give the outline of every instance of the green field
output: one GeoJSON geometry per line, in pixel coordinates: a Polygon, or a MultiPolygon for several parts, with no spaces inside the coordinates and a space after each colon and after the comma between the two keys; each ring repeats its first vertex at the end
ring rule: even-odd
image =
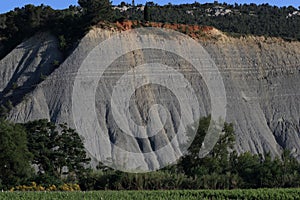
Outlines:
{"type": "Polygon", "coordinates": [[[259,199],[263,200],[270,199],[274,200],[275,199],[281,200],[292,199],[300,199],[300,189],[259,189],[255,190],[186,190],[144,191],[103,191],[81,192],[4,192],[0,193],[0,200],[20,200],[41,199],[52,200],[65,199],[80,200],[84,199],[91,200],[93,199],[98,200],[124,200],[122,199],[128,200],[135,199],[140,200],[142,199],[155,200],[164,199],[177,200],[204,199],[248,199],[246,200],[255,199],[259,199]]]}

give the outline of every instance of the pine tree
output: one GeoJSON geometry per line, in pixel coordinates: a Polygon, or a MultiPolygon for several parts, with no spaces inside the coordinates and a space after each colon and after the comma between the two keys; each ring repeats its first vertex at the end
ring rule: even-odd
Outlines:
{"type": "Polygon", "coordinates": [[[112,6],[110,1],[108,0],[78,0],[78,4],[83,8],[84,14],[86,18],[91,24],[92,25],[97,24],[99,21],[104,20],[108,21],[112,20],[112,6]]]}
{"type": "Polygon", "coordinates": [[[150,19],[149,6],[148,7],[147,2],[144,8],[144,19],[145,21],[149,21],[150,19]]]}

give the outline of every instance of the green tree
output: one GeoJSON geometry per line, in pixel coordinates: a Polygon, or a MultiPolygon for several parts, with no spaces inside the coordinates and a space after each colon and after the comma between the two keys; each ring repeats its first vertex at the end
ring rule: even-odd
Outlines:
{"type": "Polygon", "coordinates": [[[282,163],[279,159],[279,158],[272,159],[271,155],[269,153],[267,154],[266,154],[264,159],[261,165],[260,170],[259,178],[260,182],[260,187],[272,187],[270,188],[277,187],[281,187],[282,185],[282,173],[283,166],[282,168],[282,163]]]}
{"type": "Polygon", "coordinates": [[[102,20],[106,20],[108,21],[112,20],[112,6],[110,1],[108,0],[78,0],[78,4],[84,9],[84,14],[87,20],[93,25],[97,23],[102,20]]]}
{"type": "Polygon", "coordinates": [[[150,19],[149,6],[148,7],[147,2],[144,8],[144,19],[145,21],[149,21],[150,19]]]}
{"type": "Polygon", "coordinates": [[[256,188],[260,184],[259,179],[261,163],[261,158],[257,155],[252,155],[249,151],[238,156],[236,155],[232,155],[231,159],[232,167],[234,168],[231,170],[239,174],[239,176],[241,179],[240,187],[245,188],[256,188]]]}
{"type": "Polygon", "coordinates": [[[3,189],[9,189],[16,185],[22,184],[28,180],[31,176],[33,171],[30,165],[30,163],[32,156],[27,147],[27,142],[26,133],[22,126],[13,124],[3,119],[0,119],[0,180],[0,186],[3,189]]]}
{"type": "Polygon", "coordinates": [[[282,163],[282,187],[299,187],[300,183],[300,181],[299,176],[300,178],[299,171],[299,165],[300,165],[296,158],[294,158],[289,150],[284,150],[281,157],[282,163]]]}
{"type": "MultiPolygon", "coordinates": [[[[187,176],[192,177],[200,181],[199,187],[204,188],[216,189],[219,188],[232,188],[234,184],[236,178],[236,174],[231,174],[230,154],[233,150],[235,140],[234,135],[233,125],[225,123],[223,127],[223,131],[220,135],[218,140],[211,152],[207,156],[203,158],[199,156],[199,151],[206,135],[211,121],[211,116],[200,119],[198,126],[197,132],[193,141],[191,145],[188,150],[188,154],[181,158],[180,162],[178,164],[179,172],[184,172],[187,176]]],[[[190,128],[195,129],[192,127],[188,127],[188,133],[190,128]]]]}
{"type": "MultiPolygon", "coordinates": [[[[222,133],[219,137],[218,141],[215,145],[211,152],[204,158],[199,157],[199,151],[204,140],[204,138],[207,133],[210,124],[211,118],[210,116],[206,117],[200,119],[198,126],[197,132],[193,141],[191,145],[188,150],[188,154],[181,159],[180,163],[181,167],[187,174],[192,176],[215,172],[216,173],[220,173],[228,168],[229,168],[229,159],[230,151],[232,151],[235,140],[233,126],[234,125],[225,123],[223,129],[222,133]]],[[[192,128],[191,126],[187,129],[192,128]]]]}
{"type": "Polygon", "coordinates": [[[34,155],[33,162],[39,169],[39,175],[47,177],[52,177],[59,179],[66,177],[72,180],[77,179],[81,174],[85,172],[85,165],[89,164],[90,158],[87,157],[82,140],[81,139],[76,131],[72,129],[67,127],[66,124],[61,124],[57,128],[55,124],[46,120],[36,120],[38,121],[29,122],[23,125],[27,131],[28,135],[27,135],[29,143],[28,145],[29,151],[34,155]]]}

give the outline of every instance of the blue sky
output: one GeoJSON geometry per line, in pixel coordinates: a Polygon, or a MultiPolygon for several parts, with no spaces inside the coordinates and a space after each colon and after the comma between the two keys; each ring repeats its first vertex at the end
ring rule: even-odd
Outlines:
{"type": "MultiPolygon", "coordinates": [[[[77,0],[67,0],[69,1],[61,0],[25,0],[19,1],[21,0],[1,0],[0,3],[0,13],[3,13],[11,10],[15,8],[16,7],[21,7],[27,4],[31,4],[38,5],[42,4],[49,5],[54,8],[59,9],[67,8],[70,5],[77,5],[77,0]]],[[[300,1],[298,0],[219,0],[219,2],[226,2],[230,4],[239,3],[255,3],[257,4],[268,3],[271,5],[283,6],[287,6],[291,5],[297,8],[300,6],[300,1]]],[[[173,4],[190,3],[192,3],[196,1],[194,0],[148,0],[148,1],[152,1],[161,5],[166,4],[170,2],[173,4]]],[[[123,1],[131,3],[131,0],[113,0],[113,4],[118,4],[122,1],[123,1]]],[[[199,3],[213,2],[215,0],[198,0],[199,3]]],[[[140,3],[143,4],[147,1],[146,0],[135,0],[135,3],[138,4],[140,3]]]]}

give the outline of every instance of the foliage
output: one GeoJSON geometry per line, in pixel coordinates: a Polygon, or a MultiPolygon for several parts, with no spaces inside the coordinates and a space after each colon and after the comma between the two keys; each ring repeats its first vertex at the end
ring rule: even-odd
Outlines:
{"type": "Polygon", "coordinates": [[[281,8],[267,4],[258,5],[254,4],[240,4],[230,5],[225,3],[221,4],[217,2],[201,4],[197,2],[190,4],[173,5],[169,4],[161,6],[152,2],[147,2],[144,11],[137,7],[133,7],[124,12],[117,9],[113,10],[110,0],[78,0],[79,6],[71,6],[67,9],[61,10],[55,10],[48,6],[43,5],[35,6],[30,4],[20,8],[15,8],[14,10],[4,14],[0,14],[0,32],[1,44],[0,59],[2,58],[25,39],[40,31],[49,31],[55,34],[59,39],[60,45],[60,49],[64,54],[66,58],[75,47],[88,29],[100,21],[106,21],[113,22],[117,20],[123,20],[126,18],[134,20],[148,20],[166,23],[197,24],[213,26],[223,31],[235,36],[245,35],[249,34],[281,37],[290,40],[300,40],[300,18],[298,15],[287,17],[292,13],[298,10],[290,6],[281,8]],[[224,10],[231,10],[231,12],[225,15],[221,14],[215,15],[219,9],[224,10]]]}
{"type": "Polygon", "coordinates": [[[84,16],[86,21],[91,23],[92,25],[96,24],[100,21],[107,20],[107,21],[111,20],[112,16],[112,9],[111,2],[108,0],[78,0],[78,4],[83,8],[84,12],[84,16]]]}
{"type": "MultiPolygon", "coordinates": [[[[298,10],[292,6],[286,7],[282,7],[272,6],[268,4],[263,4],[259,5],[253,4],[238,4],[232,5],[224,3],[218,3],[217,1],[213,3],[205,3],[201,4],[197,2],[190,4],[185,4],[175,5],[169,4],[161,6],[153,3],[154,2],[147,2],[147,6],[152,9],[149,18],[153,21],[165,23],[194,24],[201,25],[212,26],[224,32],[230,33],[237,36],[252,34],[252,35],[281,37],[288,40],[294,40],[292,39],[300,40],[300,16],[295,15],[290,17],[287,17],[292,13],[298,10]]],[[[134,10],[130,9],[122,13],[126,16],[129,16],[129,19],[136,20],[143,20],[145,15],[141,10],[136,9],[134,10]]]]}
{"type": "Polygon", "coordinates": [[[17,191],[79,191],[81,190],[79,185],[77,184],[72,184],[74,183],[68,184],[64,183],[64,184],[59,186],[53,185],[51,185],[47,187],[45,187],[41,185],[37,185],[36,182],[32,182],[31,185],[21,185],[14,187],[10,189],[10,192],[17,191]]]}
{"type": "Polygon", "coordinates": [[[210,123],[210,117],[205,117],[200,120],[197,133],[186,155],[179,161],[177,165],[169,166],[159,171],[139,174],[133,174],[116,171],[101,165],[95,170],[88,169],[88,164],[90,160],[87,156],[81,139],[75,130],[68,128],[64,123],[58,126],[46,120],[38,120],[21,125],[10,123],[4,120],[0,120],[0,145],[2,153],[0,157],[2,163],[0,177],[1,188],[6,189],[19,185],[13,190],[46,190],[54,185],[60,190],[67,188],[74,190],[71,186],[63,183],[79,183],[81,190],[138,190],[177,189],[220,189],[278,187],[300,187],[300,164],[291,156],[290,152],[285,151],[280,158],[272,158],[270,154],[262,155],[253,155],[247,152],[239,155],[233,150],[234,140],[234,134],[233,125],[225,123],[218,141],[211,152],[205,158],[199,157],[198,153],[210,123]],[[38,170],[34,176],[31,172],[30,162],[38,170]],[[34,185],[28,185],[28,181],[34,181],[34,185]],[[28,144],[26,140],[27,133],[28,144]]]}
{"type": "Polygon", "coordinates": [[[235,140],[234,136],[233,125],[225,123],[224,125],[223,132],[219,137],[218,141],[211,152],[204,158],[199,157],[199,152],[200,148],[208,129],[211,120],[210,116],[200,119],[199,124],[196,135],[189,149],[189,154],[183,157],[178,164],[178,166],[181,170],[183,172],[189,176],[196,177],[200,177],[206,173],[216,173],[220,174],[221,173],[225,174],[230,171],[229,154],[233,149],[234,142],[235,140]]]}
{"type": "Polygon", "coordinates": [[[39,199],[49,200],[56,199],[70,199],[77,200],[85,199],[96,200],[100,199],[111,200],[122,199],[126,200],[137,199],[153,200],[160,199],[185,200],[212,199],[221,199],[219,200],[228,199],[247,199],[264,200],[269,199],[276,200],[299,199],[300,189],[251,189],[249,190],[170,190],[148,191],[101,191],[81,192],[79,191],[71,192],[6,192],[0,193],[0,198],[3,200],[8,200],[13,199],[17,200],[26,199],[30,200],[39,199]]]}
{"type": "Polygon", "coordinates": [[[81,188],[84,190],[101,190],[105,189],[122,190],[150,190],[169,189],[188,188],[192,188],[193,184],[196,183],[194,179],[188,177],[182,173],[173,173],[170,171],[160,171],[148,173],[144,173],[136,174],[110,170],[104,171],[98,170],[100,171],[91,172],[85,179],[81,179],[79,183],[81,188]]]}
{"type": "Polygon", "coordinates": [[[29,151],[34,155],[32,163],[38,166],[38,175],[45,176],[56,177],[57,179],[68,178],[68,180],[76,180],[76,176],[77,177],[86,172],[85,165],[89,163],[90,159],[87,156],[84,147],[83,143],[77,132],[73,129],[69,128],[64,124],[60,124],[58,128],[54,123],[49,122],[46,120],[36,120],[38,121],[29,122],[23,125],[27,132],[28,142],[28,147],[29,151]]]}
{"type": "Polygon", "coordinates": [[[149,21],[150,19],[149,6],[148,7],[147,2],[144,8],[144,19],[145,21],[149,21]]]}
{"type": "MultiPolygon", "coordinates": [[[[13,107],[13,105],[11,101],[9,100],[7,100],[3,102],[2,105],[0,103],[0,118],[6,118],[9,112],[13,107]]],[[[14,86],[14,85],[15,84],[11,85],[14,86]]],[[[15,86],[19,87],[16,85],[15,85],[15,86]]],[[[13,91],[13,86],[12,89],[13,91]]]]}
{"type": "Polygon", "coordinates": [[[64,10],[55,10],[48,6],[42,5],[38,6],[28,5],[0,15],[0,37],[5,47],[0,54],[0,59],[4,56],[13,48],[23,40],[39,31],[50,31],[56,34],[58,37],[63,35],[66,40],[66,48],[63,48],[66,54],[70,51],[91,25],[95,25],[100,21],[113,21],[126,18],[136,20],[149,20],[166,23],[196,24],[213,26],[223,31],[236,35],[245,35],[249,34],[271,36],[282,37],[289,40],[296,39],[300,40],[300,17],[296,15],[289,15],[298,10],[291,6],[281,8],[267,4],[255,5],[257,4],[238,4],[232,5],[224,3],[207,3],[201,4],[197,2],[190,4],[173,5],[171,4],[160,6],[152,2],[147,2],[144,11],[135,7],[131,8],[124,12],[121,12],[117,9],[113,10],[110,0],[78,0],[80,7],[72,6],[64,10]],[[229,13],[224,14],[225,10],[230,10],[229,13]]]}
{"type": "Polygon", "coordinates": [[[0,15],[0,21],[3,23],[0,23],[0,37],[5,39],[3,42],[5,47],[3,51],[1,51],[0,58],[4,56],[8,52],[17,45],[25,38],[31,36],[36,32],[40,30],[44,30],[49,23],[53,19],[55,15],[55,11],[51,7],[42,5],[36,7],[29,4],[22,8],[17,8],[13,11],[8,12],[8,13],[0,15]]]}
{"type": "Polygon", "coordinates": [[[30,166],[30,162],[32,158],[32,156],[27,147],[27,142],[26,133],[22,126],[13,124],[0,118],[0,153],[1,151],[0,158],[0,188],[8,189],[12,186],[26,182],[30,177],[32,175],[32,171],[30,166]]]}
{"type": "Polygon", "coordinates": [[[122,189],[129,190],[175,189],[223,189],[246,188],[259,188],[266,187],[270,188],[279,187],[298,187],[300,178],[299,174],[300,166],[296,159],[292,157],[288,151],[285,151],[282,158],[271,158],[269,154],[263,155],[253,155],[247,152],[243,154],[239,155],[233,150],[235,138],[234,135],[233,125],[225,123],[223,128],[223,132],[220,136],[218,141],[211,152],[207,156],[203,158],[198,155],[201,146],[210,124],[210,117],[206,117],[199,120],[197,133],[189,149],[189,153],[181,158],[177,165],[169,166],[159,171],[142,174],[130,174],[103,167],[99,167],[97,171],[93,171],[80,180],[79,184],[83,190],[92,190],[107,189],[118,190],[122,189]]]}
{"type": "MultiPolygon", "coordinates": [[[[45,120],[39,120],[22,124],[14,124],[0,118],[0,176],[0,189],[4,189],[6,190],[14,186],[19,185],[17,189],[21,190],[25,188],[33,189],[28,186],[21,187],[22,184],[28,184],[29,181],[35,181],[43,187],[47,188],[52,185],[63,186],[64,182],[71,183],[75,183],[90,170],[87,165],[89,164],[90,158],[87,157],[82,141],[77,132],[64,124],[60,124],[58,127],[54,124],[45,120]],[[35,168],[36,173],[33,172],[35,168]]],[[[64,188],[68,187],[71,185],[65,185],[64,188]]]]}
{"type": "MultiPolygon", "coordinates": [[[[91,20],[87,18],[87,13],[82,11],[82,9],[78,6],[71,6],[67,9],[63,10],[55,10],[48,6],[43,5],[35,6],[30,4],[20,8],[16,8],[12,11],[0,15],[0,34],[1,42],[4,47],[0,52],[0,59],[2,58],[25,39],[33,36],[36,32],[45,31],[49,31],[56,35],[59,40],[60,49],[64,54],[66,58],[76,45],[79,39],[81,39],[90,26],[98,20],[102,20],[104,13],[98,15],[102,17],[91,20]]],[[[109,7],[103,7],[103,11],[109,14],[109,7]]],[[[110,4],[106,5],[110,7],[110,4]]]]}

